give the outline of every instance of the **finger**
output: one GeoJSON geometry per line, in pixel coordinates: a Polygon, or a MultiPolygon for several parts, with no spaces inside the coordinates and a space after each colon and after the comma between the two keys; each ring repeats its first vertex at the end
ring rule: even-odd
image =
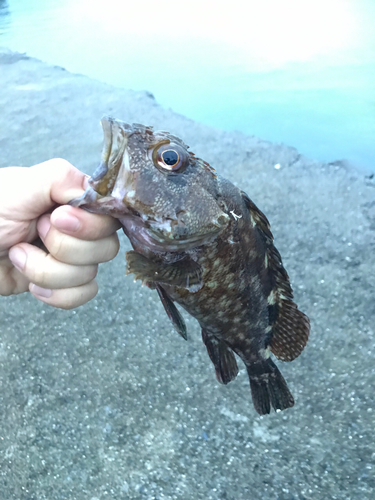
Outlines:
{"type": "Polygon", "coordinates": [[[2,191],[2,206],[7,207],[8,211],[4,213],[4,217],[14,220],[25,220],[25,213],[30,221],[42,213],[46,212],[56,204],[65,204],[71,199],[81,195],[84,190],[87,176],[81,172],[67,161],[62,159],[53,159],[31,167],[8,167],[2,174],[2,179],[3,185],[17,185],[17,195],[14,194],[14,190],[10,189],[2,191]]]}
{"type": "Polygon", "coordinates": [[[82,266],[86,265],[102,263],[111,260],[117,255],[119,248],[119,241],[116,233],[96,241],[85,241],[58,231],[54,226],[50,225],[49,216],[45,214],[38,222],[38,231],[42,239],[44,244],[50,253],[56,260],[69,264],[82,266]]]}
{"type": "Polygon", "coordinates": [[[53,290],[48,290],[39,287],[32,283],[30,285],[29,289],[34,297],[43,302],[52,306],[63,309],[72,309],[83,305],[96,296],[98,289],[97,281],[93,280],[81,286],[63,289],[53,290]]]}
{"type": "Polygon", "coordinates": [[[55,228],[64,233],[69,234],[83,240],[97,240],[111,235],[117,231],[121,226],[119,221],[109,216],[90,213],[82,209],[66,205],[63,205],[54,210],[51,215],[51,223],[55,228]]]}
{"type": "Polygon", "coordinates": [[[0,258],[0,296],[7,296],[22,293],[28,290],[29,286],[29,280],[21,273],[15,268],[13,264],[8,257],[0,258]]]}
{"type": "Polygon", "coordinates": [[[69,288],[83,285],[93,280],[97,273],[97,265],[87,265],[77,266],[64,263],[57,260],[51,255],[36,247],[27,243],[22,243],[11,248],[9,252],[9,257],[15,267],[27,277],[29,281],[41,287],[53,289],[69,288]]]}

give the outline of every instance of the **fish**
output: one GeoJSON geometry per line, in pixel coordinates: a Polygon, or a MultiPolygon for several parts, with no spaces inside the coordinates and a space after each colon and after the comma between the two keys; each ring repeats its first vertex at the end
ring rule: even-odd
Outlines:
{"type": "Polygon", "coordinates": [[[275,245],[268,220],[246,193],[220,175],[205,161],[195,156],[181,139],[167,131],[154,131],[153,127],[135,123],[131,124],[109,117],[103,117],[104,144],[100,163],[90,179],[88,187],[82,196],[71,201],[70,205],[100,214],[106,214],[118,219],[133,248],[126,253],[126,271],[151,289],[156,291],[174,328],[183,338],[187,339],[186,325],[176,303],[199,321],[203,342],[214,367],[218,383],[227,384],[236,378],[238,371],[237,357],[241,359],[247,370],[254,409],[261,415],[289,408],[294,405],[294,399],[284,378],[270,355],[282,361],[291,361],[301,354],[308,340],[310,329],[310,320],[295,304],[289,278],[275,245]]]}

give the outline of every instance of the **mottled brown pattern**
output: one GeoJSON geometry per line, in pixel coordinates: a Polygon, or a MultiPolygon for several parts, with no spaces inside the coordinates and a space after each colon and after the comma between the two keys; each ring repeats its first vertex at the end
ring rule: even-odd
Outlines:
{"type": "Polygon", "coordinates": [[[309,331],[309,320],[295,305],[289,279],[273,241],[268,220],[247,195],[227,180],[217,175],[207,162],[195,157],[181,140],[166,132],[155,132],[149,127],[137,124],[131,125],[108,118],[103,121],[106,142],[101,163],[90,182],[90,187],[80,199],[73,200],[72,204],[94,212],[111,214],[121,221],[134,249],[127,254],[128,270],[152,288],[156,288],[168,315],[179,333],[186,338],[186,327],[173,302],[177,302],[199,321],[202,328],[202,338],[214,367],[218,381],[225,384],[233,380],[239,371],[233,351],[246,363],[254,406],[260,414],[269,413],[271,409],[284,409],[294,405],[294,400],[280,372],[269,356],[271,350],[279,359],[290,361],[299,355],[307,342],[309,331]],[[176,170],[169,164],[163,164],[160,152],[167,145],[179,159],[176,170]]]}

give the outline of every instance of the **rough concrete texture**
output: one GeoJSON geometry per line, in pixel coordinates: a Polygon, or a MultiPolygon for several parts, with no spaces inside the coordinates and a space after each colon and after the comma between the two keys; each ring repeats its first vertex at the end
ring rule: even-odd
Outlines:
{"type": "Polygon", "coordinates": [[[296,399],[295,408],[260,418],[253,409],[247,378],[243,366],[237,379],[226,387],[220,386],[201,340],[197,321],[186,316],[189,338],[186,343],[175,333],[156,294],[125,276],[124,251],[130,248],[125,236],[117,259],[100,267],[98,297],[76,311],[61,311],[44,305],[28,295],[0,299],[1,328],[0,459],[0,499],[34,500],[177,499],[234,500],[311,500],[315,499],[368,500],[375,498],[374,396],[375,254],[375,180],[341,162],[324,164],[304,158],[295,149],[238,133],[225,132],[204,126],[159,106],[149,94],[122,90],[5,50],[0,53],[0,166],[29,165],[60,155],[90,174],[98,163],[102,140],[100,117],[105,114],[171,131],[188,143],[193,151],[242,188],[269,217],[277,244],[292,280],[298,305],[312,318],[311,340],[302,355],[291,364],[278,363],[296,399]]]}

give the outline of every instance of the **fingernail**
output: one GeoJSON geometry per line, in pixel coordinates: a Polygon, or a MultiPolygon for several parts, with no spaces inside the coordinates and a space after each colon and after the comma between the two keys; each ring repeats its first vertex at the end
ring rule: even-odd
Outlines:
{"type": "Polygon", "coordinates": [[[19,271],[23,272],[26,262],[27,256],[25,252],[22,248],[16,247],[10,250],[8,256],[9,254],[9,258],[13,264],[19,271]]]}
{"type": "Polygon", "coordinates": [[[53,223],[56,228],[60,230],[67,231],[75,232],[76,231],[80,228],[80,223],[79,219],[74,216],[70,215],[67,215],[63,216],[58,216],[54,218],[53,223]]]}
{"type": "Polygon", "coordinates": [[[49,230],[51,225],[49,217],[43,217],[38,221],[37,228],[39,234],[42,239],[44,240],[49,230]]]}
{"type": "Polygon", "coordinates": [[[30,292],[34,295],[45,298],[48,298],[52,295],[52,291],[53,290],[40,287],[34,284],[31,284],[30,287],[30,292]]]}

